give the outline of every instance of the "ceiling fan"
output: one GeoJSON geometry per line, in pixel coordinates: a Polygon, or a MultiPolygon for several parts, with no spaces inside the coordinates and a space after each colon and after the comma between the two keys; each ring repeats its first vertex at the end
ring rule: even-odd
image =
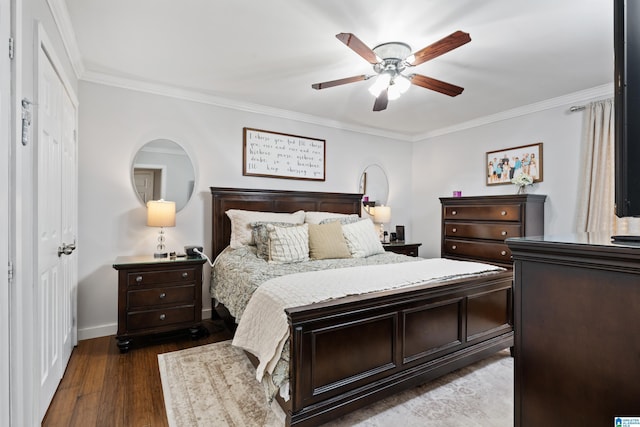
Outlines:
{"type": "Polygon", "coordinates": [[[459,47],[471,41],[469,34],[462,31],[457,31],[412,54],[410,45],[400,42],[383,43],[371,49],[352,33],[340,33],[335,36],[348,47],[371,64],[376,74],[370,75],[359,75],[320,83],[312,84],[312,88],[317,90],[336,86],[370,79],[377,76],[376,81],[369,90],[376,98],[372,111],[381,111],[386,109],[389,101],[397,98],[413,84],[451,96],[458,96],[464,89],[458,86],[415,73],[407,75],[401,73],[409,67],[416,66],[459,47]]]}

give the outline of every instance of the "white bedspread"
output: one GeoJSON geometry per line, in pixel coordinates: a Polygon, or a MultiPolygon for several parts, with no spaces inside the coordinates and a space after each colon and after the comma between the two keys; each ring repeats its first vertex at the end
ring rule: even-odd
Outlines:
{"type": "Polygon", "coordinates": [[[256,378],[261,382],[266,370],[270,375],[278,362],[284,344],[288,337],[288,323],[285,308],[296,307],[346,296],[410,286],[420,284],[504,269],[491,265],[479,263],[435,258],[410,263],[367,266],[292,274],[272,279],[264,283],[255,291],[248,304],[234,336],[233,345],[248,351],[259,359],[259,365],[256,372],[256,378]]]}

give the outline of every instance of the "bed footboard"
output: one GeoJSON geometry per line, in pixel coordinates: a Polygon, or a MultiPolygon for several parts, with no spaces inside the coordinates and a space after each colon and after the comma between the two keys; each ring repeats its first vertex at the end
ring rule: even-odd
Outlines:
{"type": "Polygon", "coordinates": [[[508,271],[478,278],[459,280],[437,285],[426,285],[410,291],[400,290],[346,298],[287,310],[291,331],[290,387],[291,399],[287,406],[287,425],[308,426],[321,424],[404,389],[415,386],[475,362],[513,344],[512,272],[508,271]]]}

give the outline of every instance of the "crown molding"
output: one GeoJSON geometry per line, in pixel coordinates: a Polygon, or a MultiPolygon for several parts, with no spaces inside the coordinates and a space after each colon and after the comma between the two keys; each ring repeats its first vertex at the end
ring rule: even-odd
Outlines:
{"type": "Polygon", "coordinates": [[[413,139],[414,142],[426,140],[435,137],[489,124],[554,108],[569,105],[575,103],[583,103],[589,101],[614,96],[614,86],[612,81],[611,83],[602,85],[539,102],[508,110],[495,114],[482,117],[448,127],[428,132],[418,136],[413,139]]]}
{"type": "Polygon", "coordinates": [[[187,90],[167,85],[153,83],[86,70],[82,58],[66,4],[64,0],[46,0],[62,40],[66,52],[77,79],[89,82],[164,96],[232,109],[275,117],[376,136],[410,142],[417,142],[443,135],[485,125],[574,103],[581,103],[597,99],[613,96],[613,82],[603,85],[501,112],[421,134],[412,135],[345,123],[338,121],[316,116],[213,96],[192,90],[187,90]]]}
{"type": "Polygon", "coordinates": [[[109,74],[90,71],[86,71],[80,76],[81,80],[93,83],[168,97],[247,112],[265,115],[343,130],[410,142],[422,141],[439,136],[493,123],[575,103],[582,103],[592,100],[613,96],[613,83],[603,85],[505,111],[495,114],[482,117],[448,127],[417,135],[409,135],[362,126],[353,125],[316,116],[255,104],[243,102],[215,96],[192,90],[187,90],[167,85],[147,82],[139,80],[114,76],[109,74]]]}
{"type": "Polygon", "coordinates": [[[47,3],[52,14],[55,23],[62,40],[65,50],[67,54],[75,75],[78,80],[85,73],[85,69],[77,42],[76,36],[71,21],[66,4],[64,0],[47,0],[47,3]]]}
{"type": "Polygon", "coordinates": [[[85,71],[80,79],[84,81],[109,86],[179,99],[194,102],[274,117],[344,130],[403,141],[412,142],[413,138],[409,135],[362,126],[353,125],[320,117],[287,110],[279,109],[262,105],[238,101],[207,94],[193,90],[187,90],[163,84],[147,82],[135,79],[125,78],[108,74],[90,71],[85,71]]]}

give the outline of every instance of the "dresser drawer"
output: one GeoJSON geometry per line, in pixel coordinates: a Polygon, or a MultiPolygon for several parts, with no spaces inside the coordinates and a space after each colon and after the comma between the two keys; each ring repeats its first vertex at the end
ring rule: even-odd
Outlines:
{"type": "Polygon", "coordinates": [[[127,329],[131,331],[154,328],[173,325],[182,323],[195,322],[195,314],[194,305],[189,306],[185,306],[162,309],[143,311],[132,311],[127,314],[127,329]]]}
{"type": "Polygon", "coordinates": [[[454,220],[458,219],[463,220],[483,220],[506,221],[521,221],[520,209],[520,205],[456,205],[452,206],[446,206],[444,209],[444,220],[454,220]]]}
{"type": "Polygon", "coordinates": [[[496,261],[496,262],[507,263],[511,262],[511,252],[506,244],[502,243],[495,243],[479,241],[469,241],[450,239],[444,239],[443,255],[466,257],[496,261]]]}
{"type": "Polygon", "coordinates": [[[154,306],[171,304],[175,305],[186,304],[191,304],[196,299],[195,290],[195,284],[180,286],[134,290],[129,291],[127,295],[127,308],[132,309],[141,308],[154,306]]]}
{"type": "Polygon", "coordinates": [[[193,282],[196,276],[196,272],[192,267],[187,269],[182,269],[159,271],[129,272],[127,282],[129,286],[133,287],[166,283],[193,282]]]}
{"type": "Polygon", "coordinates": [[[509,237],[521,237],[522,229],[519,223],[514,224],[510,223],[485,223],[445,222],[445,228],[444,232],[446,237],[459,237],[498,240],[503,240],[509,237]]]}

